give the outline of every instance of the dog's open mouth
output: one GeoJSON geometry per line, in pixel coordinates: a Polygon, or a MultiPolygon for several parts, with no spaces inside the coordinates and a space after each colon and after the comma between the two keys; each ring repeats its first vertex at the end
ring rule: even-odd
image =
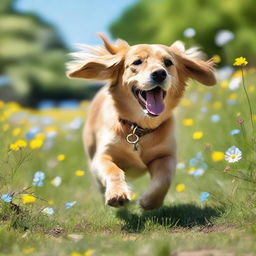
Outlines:
{"type": "Polygon", "coordinates": [[[154,89],[145,91],[143,90],[138,89],[136,86],[132,86],[132,91],[134,95],[145,112],[150,116],[159,116],[164,110],[164,101],[163,101],[166,94],[166,92],[159,87],[155,87],[154,89]]]}

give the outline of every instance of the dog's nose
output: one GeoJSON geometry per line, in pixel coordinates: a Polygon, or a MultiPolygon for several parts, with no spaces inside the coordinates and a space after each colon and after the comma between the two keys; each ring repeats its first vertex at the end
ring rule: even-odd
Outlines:
{"type": "Polygon", "coordinates": [[[154,81],[158,83],[161,83],[162,82],[166,79],[167,75],[166,71],[163,69],[158,69],[151,73],[151,77],[153,80],[154,81]]]}

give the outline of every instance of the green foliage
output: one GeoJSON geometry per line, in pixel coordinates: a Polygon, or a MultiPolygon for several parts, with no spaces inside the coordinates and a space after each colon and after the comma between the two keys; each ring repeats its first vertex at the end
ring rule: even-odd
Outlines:
{"type": "Polygon", "coordinates": [[[67,56],[68,50],[64,43],[58,34],[57,30],[50,24],[48,24],[36,15],[31,13],[19,13],[13,7],[14,1],[3,0],[0,5],[0,46],[0,75],[7,75],[10,79],[10,83],[16,96],[20,100],[22,100],[29,104],[33,104],[43,98],[49,98],[53,90],[58,90],[60,97],[70,97],[74,96],[85,97],[86,93],[84,89],[85,82],[80,82],[69,80],[65,74],[65,64],[69,58],[67,56]],[[74,93],[72,88],[76,89],[78,93],[74,93]],[[81,84],[84,86],[80,88],[81,84]]]}
{"type": "Polygon", "coordinates": [[[17,0],[2,0],[0,6],[0,13],[1,13],[9,11],[9,12],[12,11],[13,11],[13,6],[16,1],[17,0]]]}
{"type": "Polygon", "coordinates": [[[210,57],[216,54],[221,55],[223,60],[222,64],[231,63],[235,57],[244,56],[248,58],[251,64],[255,64],[256,50],[256,35],[255,31],[256,23],[255,19],[256,13],[256,2],[253,0],[248,0],[244,1],[236,0],[219,1],[213,0],[181,0],[142,0],[124,12],[120,18],[110,26],[110,30],[113,36],[122,38],[126,40],[131,44],[146,43],[160,43],[169,45],[176,40],[181,40],[185,41],[187,46],[194,45],[201,45],[210,57]],[[214,39],[217,32],[223,29],[231,30],[236,37],[224,47],[220,47],[215,44],[214,39]],[[183,35],[184,30],[189,27],[196,29],[196,34],[194,38],[185,38],[183,35]]]}

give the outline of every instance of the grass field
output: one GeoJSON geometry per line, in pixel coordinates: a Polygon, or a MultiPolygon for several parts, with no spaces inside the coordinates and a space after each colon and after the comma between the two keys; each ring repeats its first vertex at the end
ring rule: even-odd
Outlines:
{"type": "Polygon", "coordinates": [[[201,255],[199,250],[206,250],[206,255],[256,255],[256,153],[255,149],[256,109],[256,70],[248,70],[245,75],[245,83],[252,107],[252,117],[250,112],[247,99],[241,81],[241,73],[237,72],[226,81],[221,81],[218,86],[209,88],[195,83],[190,84],[185,97],[176,111],[177,120],[178,162],[176,177],[165,201],[165,206],[156,211],[143,211],[139,206],[137,201],[148,184],[149,177],[144,177],[130,182],[133,188],[133,200],[127,207],[116,209],[104,206],[102,197],[95,187],[87,168],[81,138],[82,123],[86,118],[88,103],[83,102],[79,110],[63,110],[59,109],[38,111],[22,108],[15,103],[0,103],[0,196],[0,255],[68,255],[73,256],[108,255],[201,255]],[[237,163],[229,163],[224,158],[224,154],[232,146],[238,147],[242,153],[242,157],[237,163]],[[184,251],[197,251],[192,254],[180,253],[184,251]],[[236,81],[240,81],[240,87],[236,87],[236,81]],[[210,249],[215,249],[214,253],[210,253],[210,249]]]}

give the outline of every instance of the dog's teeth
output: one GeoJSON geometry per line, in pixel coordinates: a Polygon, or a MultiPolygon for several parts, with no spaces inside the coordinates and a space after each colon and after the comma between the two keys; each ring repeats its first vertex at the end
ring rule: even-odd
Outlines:
{"type": "Polygon", "coordinates": [[[148,110],[147,109],[143,109],[143,110],[145,114],[149,114],[148,110]]]}

